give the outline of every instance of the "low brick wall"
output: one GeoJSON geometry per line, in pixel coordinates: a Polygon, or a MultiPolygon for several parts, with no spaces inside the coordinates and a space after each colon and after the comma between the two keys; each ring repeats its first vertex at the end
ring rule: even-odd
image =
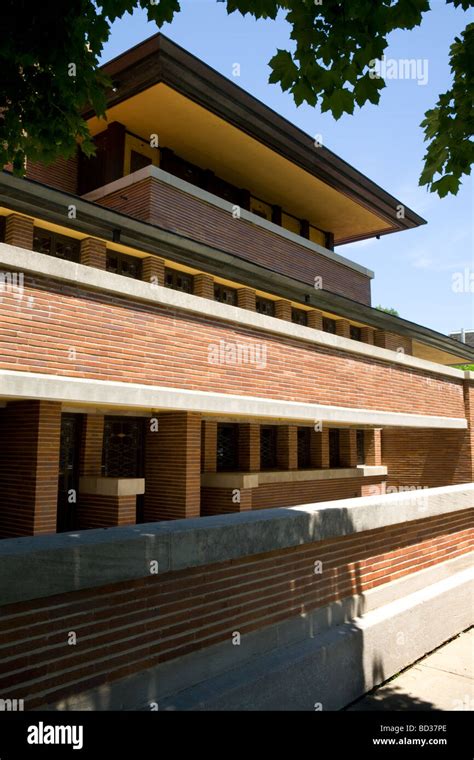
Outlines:
{"type": "Polygon", "coordinates": [[[3,698],[22,698],[29,710],[228,640],[237,632],[243,636],[334,602],[361,595],[374,588],[466,553],[473,547],[472,485],[426,490],[417,502],[413,494],[400,494],[345,501],[313,507],[240,514],[77,534],[5,541],[0,546],[0,560],[4,569],[0,585],[0,692],[3,698]],[[154,563],[157,557],[159,573],[154,574],[154,563]]]}
{"type": "Polygon", "coordinates": [[[333,500],[345,499],[368,495],[373,495],[384,492],[386,476],[382,476],[347,478],[280,483],[263,484],[253,489],[242,489],[239,495],[240,500],[236,501],[233,489],[205,487],[201,488],[201,514],[205,516],[237,512],[252,509],[266,509],[295,506],[306,503],[316,503],[333,500]]]}

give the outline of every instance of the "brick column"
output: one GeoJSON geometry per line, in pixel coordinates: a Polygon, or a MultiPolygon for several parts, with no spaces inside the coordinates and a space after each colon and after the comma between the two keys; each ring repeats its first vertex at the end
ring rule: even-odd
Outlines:
{"type": "Polygon", "coordinates": [[[374,335],[375,331],[374,328],[368,327],[362,327],[361,330],[361,341],[365,343],[373,345],[374,343],[374,335]]]}
{"type": "Polygon", "coordinates": [[[199,414],[177,411],[158,415],[158,430],[154,432],[147,427],[145,450],[145,478],[144,521],[168,520],[200,516],[200,465],[201,419],[199,414]]]}
{"type": "Polygon", "coordinates": [[[210,275],[201,273],[194,276],[193,281],[193,291],[195,295],[209,299],[214,300],[214,278],[210,275]]]}
{"type": "Polygon", "coordinates": [[[9,403],[0,416],[0,492],[1,496],[0,517],[0,537],[28,536],[56,532],[61,419],[61,403],[30,400],[9,403]]]}
{"type": "Polygon", "coordinates": [[[357,467],[357,446],[356,429],[340,429],[340,463],[342,467],[357,467]]]}
{"type": "Polygon", "coordinates": [[[107,247],[104,241],[90,237],[82,240],[80,247],[80,263],[84,265],[91,266],[105,271],[107,267],[107,247]]]}
{"type": "Polygon", "coordinates": [[[29,217],[17,214],[11,214],[6,217],[5,230],[5,243],[11,245],[31,250],[33,249],[34,220],[29,217]]]}
{"type": "Polygon", "coordinates": [[[336,335],[346,338],[350,338],[350,325],[349,321],[342,319],[338,319],[340,320],[336,320],[336,335]]]}
{"type": "Polygon", "coordinates": [[[329,468],[330,463],[329,458],[329,429],[323,426],[322,432],[317,432],[313,428],[311,432],[310,447],[311,467],[318,468],[329,468]]]}
{"type": "Polygon", "coordinates": [[[153,256],[148,256],[142,260],[142,280],[149,283],[160,286],[164,286],[165,282],[165,263],[163,259],[153,256]]]}
{"type": "Polygon", "coordinates": [[[468,461],[467,467],[469,480],[474,482],[474,381],[466,379],[464,381],[464,393],[465,413],[468,424],[468,428],[465,432],[466,438],[467,457],[468,461]]]}
{"type": "Polygon", "coordinates": [[[256,311],[256,294],[255,290],[248,288],[241,288],[237,290],[237,305],[238,307],[256,311]]]}
{"type": "Polygon", "coordinates": [[[317,310],[311,310],[307,312],[307,325],[313,329],[322,330],[322,324],[323,316],[321,311],[317,310]]]}
{"type": "Polygon", "coordinates": [[[205,421],[202,423],[201,434],[201,468],[203,472],[216,472],[217,448],[217,422],[211,421],[205,421]]]}
{"type": "Polygon", "coordinates": [[[298,453],[297,438],[297,425],[283,425],[277,427],[277,467],[284,470],[290,470],[297,469],[298,464],[297,457],[298,453]]]}
{"type": "Polygon", "coordinates": [[[381,429],[365,429],[364,434],[365,464],[371,466],[379,466],[382,464],[381,443],[381,429]]]}
{"type": "Polygon", "coordinates": [[[413,352],[412,343],[412,339],[406,336],[397,335],[397,334],[383,330],[375,330],[374,339],[374,343],[376,346],[395,351],[403,352],[411,356],[413,352]]]}
{"type": "Polygon", "coordinates": [[[292,322],[292,309],[291,302],[283,299],[275,302],[275,317],[277,318],[286,320],[292,322]]]}
{"type": "Polygon", "coordinates": [[[102,459],[103,445],[104,423],[104,415],[98,414],[88,414],[83,417],[79,469],[80,476],[100,476],[102,472],[102,459]]]}
{"type": "Polygon", "coordinates": [[[239,424],[239,468],[241,471],[250,472],[260,471],[260,425],[252,423],[239,424]]]}
{"type": "Polygon", "coordinates": [[[94,529],[136,524],[136,496],[110,496],[90,494],[81,494],[78,506],[78,524],[80,530],[87,529],[94,529]]]}

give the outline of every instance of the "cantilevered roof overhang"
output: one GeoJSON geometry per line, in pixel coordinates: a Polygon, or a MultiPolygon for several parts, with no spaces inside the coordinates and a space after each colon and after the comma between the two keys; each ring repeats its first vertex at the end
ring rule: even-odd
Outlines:
{"type": "Polygon", "coordinates": [[[335,244],[341,244],[418,226],[425,223],[424,219],[404,205],[403,218],[398,218],[402,203],[325,147],[316,147],[314,139],[225,77],[161,34],[157,34],[106,64],[102,69],[112,80],[113,86],[107,94],[107,122],[99,119],[90,111],[85,113],[92,134],[97,134],[113,121],[122,122],[129,131],[145,139],[158,133],[161,145],[171,148],[183,158],[215,173],[235,185],[249,189],[256,197],[281,206],[288,212],[334,234],[335,244]]]}

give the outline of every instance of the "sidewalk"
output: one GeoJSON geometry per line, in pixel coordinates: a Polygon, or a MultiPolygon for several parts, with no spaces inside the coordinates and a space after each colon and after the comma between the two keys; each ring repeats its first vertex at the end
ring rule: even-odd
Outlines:
{"type": "Polygon", "coordinates": [[[474,710],[474,628],[471,628],[424,658],[353,704],[346,709],[351,711],[416,710],[474,710]]]}

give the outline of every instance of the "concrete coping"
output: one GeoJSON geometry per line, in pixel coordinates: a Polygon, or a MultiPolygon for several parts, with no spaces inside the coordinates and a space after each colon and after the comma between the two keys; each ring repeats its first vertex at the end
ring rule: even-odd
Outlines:
{"type": "MultiPolygon", "coordinates": [[[[360,356],[369,360],[378,360],[394,365],[431,373],[462,381],[465,377],[465,371],[423,359],[398,351],[382,348],[284,320],[168,288],[152,283],[140,281],[88,266],[55,258],[51,256],[0,242],[0,265],[20,273],[27,272],[68,283],[72,285],[171,308],[204,316],[212,319],[226,321],[238,326],[248,327],[261,331],[360,356]]],[[[20,283],[16,294],[19,304],[23,296],[20,283]]],[[[246,345],[245,338],[242,345],[246,345]]]]}
{"type": "Polygon", "coordinates": [[[118,496],[131,496],[145,493],[145,478],[122,478],[102,477],[84,476],[79,479],[79,493],[95,495],[118,496]]]}
{"type": "Polygon", "coordinates": [[[474,508],[474,482],[458,485],[326,502],[295,507],[263,510],[78,532],[0,540],[0,605],[145,577],[157,572],[161,573],[214,564],[254,555],[377,529],[474,508]]]}
{"type": "Polygon", "coordinates": [[[201,473],[201,486],[209,488],[232,488],[247,489],[256,488],[261,485],[270,484],[351,478],[381,476],[386,476],[388,471],[386,466],[371,466],[362,465],[352,468],[326,468],[302,470],[289,470],[250,472],[229,472],[201,473]]]}

